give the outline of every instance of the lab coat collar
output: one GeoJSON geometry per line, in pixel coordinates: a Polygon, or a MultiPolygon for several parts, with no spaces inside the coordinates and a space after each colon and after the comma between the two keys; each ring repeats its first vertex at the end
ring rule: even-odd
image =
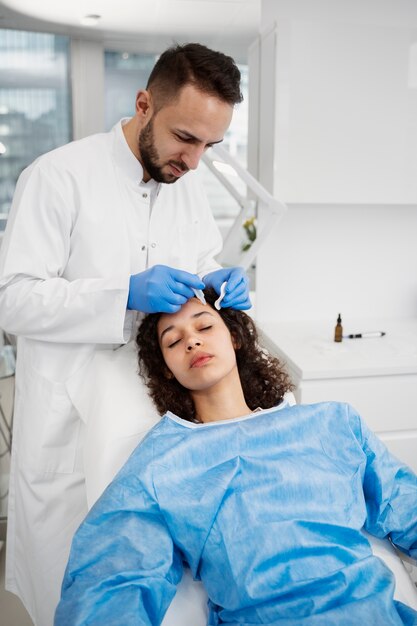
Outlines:
{"type": "Polygon", "coordinates": [[[131,150],[127,142],[123,132],[122,127],[125,123],[129,121],[129,118],[123,118],[113,127],[112,132],[114,136],[114,154],[117,165],[128,179],[132,183],[136,186],[142,182],[143,176],[143,167],[131,150]]]}

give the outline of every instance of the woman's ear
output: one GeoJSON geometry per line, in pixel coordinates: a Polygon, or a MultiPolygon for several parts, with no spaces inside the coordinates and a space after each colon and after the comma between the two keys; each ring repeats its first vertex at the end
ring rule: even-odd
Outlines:
{"type": "Polygon", "coordinates": [[[232,341],[232,345],[235,351],[240,349],[242,345],[240,339],[235,335],[237,334],[232,333],[231,336],[232,341]]]}
{"type": "Polygon", "coordinates": [[[174,376],[172,372],[167,368],[165,368],[164,373],[164,377],[169,380],[174,378],[174,376]]]}

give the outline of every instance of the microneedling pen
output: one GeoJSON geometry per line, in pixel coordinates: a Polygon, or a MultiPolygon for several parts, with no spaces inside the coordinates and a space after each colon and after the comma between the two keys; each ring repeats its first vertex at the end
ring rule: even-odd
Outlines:
{"type": "Polygon", "coordinates": [[[386,333],[381,331],[375,331],[371,332],[367,332],[354,334],[343,335],[343,338],[355,339],[358,338],[369,338],[382,337],[386,335],[386,333]]]}

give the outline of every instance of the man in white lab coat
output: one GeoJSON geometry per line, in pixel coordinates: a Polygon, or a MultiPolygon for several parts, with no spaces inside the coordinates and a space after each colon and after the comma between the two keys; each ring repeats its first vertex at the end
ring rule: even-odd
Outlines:
{"type": "Polygon", "coordinates": [[[135,116],[116,125],[110,133],[96,135],[67,145],[42,156],[23,172],[18,182],[0,257],[0,327],[18,336],[15,416],[9,504],[6,587],[20,596],[37,626],[51,626],[73,533],[91,504],[146,430],[158,419],[142,391],[138,391],[137,413],[126,417],[117,409],[105,419],[103,405],[111,406],[112,391],[120,393],[117,378],[110,377],[105,389],[91,373],[95,362],[116,368],[124,349],[114,350],[132,337],[138,312],[175,311],[198,289],[211,284],[219,293],[223,282],[228,281],[224,305],[249,309],[248,281],[240,268],[222,269],[214,259],[221,247],[221,239],[203,193],[193,172],[206,148],[222,140],[231,120],[234,105],[241,100],[239,71],[231,58],[196,44],[171,48],[161,55],[144,90],[137,92],[135,116]],[[87,503],[89,482],[101,484],[91,488],[87,503]],[[107,475],[99,470],[110,467],[107,475]]]}

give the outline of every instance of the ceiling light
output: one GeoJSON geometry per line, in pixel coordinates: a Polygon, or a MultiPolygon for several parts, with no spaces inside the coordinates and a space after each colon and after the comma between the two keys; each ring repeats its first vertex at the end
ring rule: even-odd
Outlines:
{"type": "Polygon", "coordinates": [[[1,141],[0,143],[0,155],[3,155],[6,151],[6,147],[1,141]]]}
{"type": "Polygon", "coordinates": [[[96,26],[101,18],[101,15],[95,14],[89,14],[82,17],[80,21],[82,25],[87,26],[96,26]]]}

